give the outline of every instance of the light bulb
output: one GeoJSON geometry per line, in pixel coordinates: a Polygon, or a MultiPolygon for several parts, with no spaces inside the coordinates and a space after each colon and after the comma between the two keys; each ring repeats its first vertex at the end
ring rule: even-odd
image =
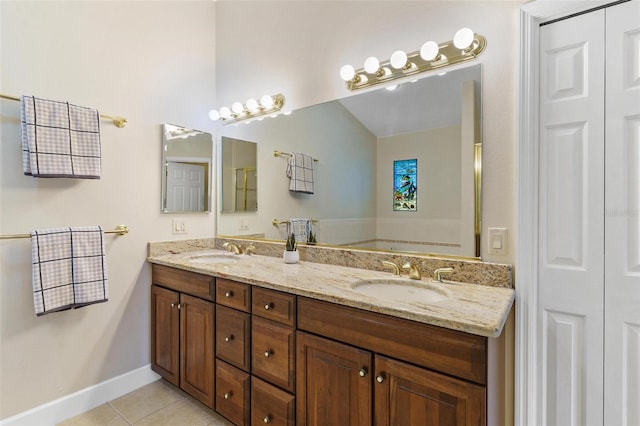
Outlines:
{"type": "Polygon", "coordinates": [[[456,48],[463,50],[469,47],[472,43],[474,39],[474,34],[472,30],[468,28],[462,28],[455,33],[453,41],[456,48]]]}
{"type": "Polygon", "coordinates": [[[406,65],[407,61],[407,55],[404,51],[400,50],[396,50],[391,56],[390,59],[390,63],[393,68],[397,69],[401,69],[406,65]]]}
{"type": "Polygon", "coordinates": [[[211,110],[209,113],[209,118],[213,121],[215,121],[219,119],[220,117],[220,115],[218,111],[216,110],[211,110]]]}
{"type": "Polygon", "coordinates": [[[255,99],[251,98],[246,101],[246,108],[253,112],[259,110],[259,106],[257,101],[255,99]]]}
{"type": "Polygon", "coordinates": [[[420,50],[420,55],[423,60],[427,61],[431,61],[437,58],[439,51],[439,47],[437,43],[433,41],[426,41],[422,46],[420,50]]]}
{"type": "Polygon", "coordinates": [[[244,111],[244,107],[241,102],[236,102],[234,103],[233,103],[231,108],[234,113],[239,114],[243,112],[244,111]]]}
{"type": "Polygon", "coordinates": [[[355,71],[353,66],[349,65],[345,65],[341,67],[340,72],[340,77],[345,81],[349,81],[353,79],[355,75],[355,71]]]}
{"type": "Polygon", "coordinates": [[[273,99],[272,97],[268,95],[263,95],[260,100],[260,105],[261,103],[262,107],[267,109],[272,107],[274,104],[273,99]]]}
{"type": "Polygon", "coordinates": [[[220,116],[225,119],[229,118],[232,114],[231,115],[231,111],[228,107],[224,106],[225,107],[221,107],[219,111],[220,116]]]}
{"type": "Polygon", "coordinates": [[[367,58],[364,62],[364,68],[367,73],[371,74],[375,74],[379,69],[379,60],[375,57],[372,56],[367,58]]]}

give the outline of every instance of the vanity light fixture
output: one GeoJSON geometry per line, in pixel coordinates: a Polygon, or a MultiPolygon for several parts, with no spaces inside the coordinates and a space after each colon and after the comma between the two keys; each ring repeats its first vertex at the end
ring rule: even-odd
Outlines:
{"type": "Polygon", "coordinates": [[[243,104],[240,102],[234,102],[230,107],[224,106],[217,110],[210,110],[209,117],[212,121],[221,120],[224,124],[228,124],[244,120],[256,118],[262,118],[267,115],[274,114],[280,112],[285,103],[285,97],[281,94],[276,94],[271,96],[267,95],[262,96],[258,102],[256,99],[249,99],[243,104]]]}
{"type": "Polygon", "coordinates": [[[346,83],[347,88],[352,91],[380,84],[385,84],[397,79],[449,66],[473,59],[480,55],[484,50],[487,42],[484,36],[474,33],[470,28],[462,28],[456,32],[453,39],[439,44],[433,41],[428,41],[422,45],[420,50],[408,54],[401,50],[394,51],[388,61],[381,62],[375,57],[371,56],[364,61],[363,68],[356,70],[352,65],[344,65],[340,71],[340,76],[346,83]]]}

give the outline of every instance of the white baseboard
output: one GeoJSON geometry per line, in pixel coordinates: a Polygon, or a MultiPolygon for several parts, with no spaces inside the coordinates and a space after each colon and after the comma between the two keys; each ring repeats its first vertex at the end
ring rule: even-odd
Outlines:
{"type": "Polygon", "coordinates": [[[130,392],[136,389],[159,379],[158,375],[151,370],[150,365],[145,366],[131,371],[47,403],[0,421],[0,426],[28,426],[39,425],[44,426],[53,425],[87,411],[130,392]]]}

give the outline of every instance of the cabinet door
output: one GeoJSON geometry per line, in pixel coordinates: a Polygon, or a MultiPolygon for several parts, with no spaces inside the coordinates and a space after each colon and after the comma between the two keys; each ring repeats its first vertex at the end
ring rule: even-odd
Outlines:
{"type": "Polygon", "coordinates": [[[179,385],[179,311],[177,308],[179,301],[179,293],[153,285],[151,287],[151,364],[152,370],[159,374],[168,381],[177,386],[179,385]]]}
{"type": "Polygon", "coordinates": [[[182,294],[180,302],[181,322],[181,362],[180,387],[212,409],[214,405],[214,304],[197,298],[182,294]]]}
{"type": "Polygon", "coordinates": [[[321,426],[334,425],[369,426],[371,422],[372,399],[371,394],[371,378],[369,374],[371,370],[372,356],[370,352],[298,331],[296,338],[297,342],[297,366],[296,387],[297,425],[302,426],[306,425],[321,426]]]}
{"type": "Polygon", "coordinates": [[[423,425],[427,426],[450,425],[469,425],[478,426],[486,424],[486,388],[385,357],[376,355],[375,360],[375,382],[374,386],[375,402],[374,424],[378,426],[389,425],[423,425]]]}

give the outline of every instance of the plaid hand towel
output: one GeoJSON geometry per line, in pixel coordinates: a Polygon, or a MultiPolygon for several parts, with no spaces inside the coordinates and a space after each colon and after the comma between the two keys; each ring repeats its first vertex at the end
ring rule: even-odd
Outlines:
{"type": "Polygon", "coordinates": [[[294,232],[296,242],[307,242],[310,228],[311,221],[308,219],[304,219],[294,218],[288,220],[287,227],[287,236],[294,232]]]}
{"type": "Polygon", "coordinates": [[[288,161],[286,174],[290,179],[290,183],[289,190],[293,192],[299,192],[313,194],[314,192],[314,181],[313,172],[314,162],[312,157],[310,156],[298,153],[291,153],[290,157],[288,161]]]}
{"type": "Polygon", "coordinates": [[[107,270],[103,229],[98,226],[86,227],[56,228],[32,231],[31,235],[32,245],[32,280],[35,312],[39,316],[49,313],[81,307],[95,303],[106,302],[108,298],[107,270]]]}
{"type": "Polygon", "coordinates": [[[95,109],[77,106],[64,102],[48,100],[29,96],[21,96],[21,121],[23,161],[23,170],[25,175],[30,175],[34,177],[63,177],[86,178],[100,178],[101,170],[101,158],[99,114],[95,109]]]}

